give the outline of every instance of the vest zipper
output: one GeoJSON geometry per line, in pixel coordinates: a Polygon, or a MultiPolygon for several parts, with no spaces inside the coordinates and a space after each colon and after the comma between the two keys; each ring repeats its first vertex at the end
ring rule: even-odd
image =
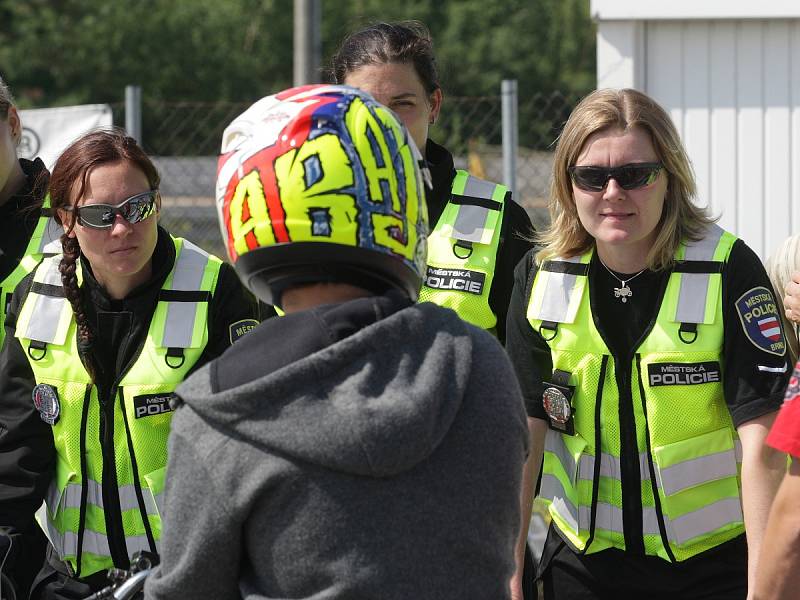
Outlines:
{"type": "Polygon", "coordinates": [[[130,428],[125,407],[125,401],[123,388],[119,388],[120,405],[122,412],[123,422],[125,426],[125,431],[131,466],[133,482],[140,514],[149,544],[151,552],[157,555],[157,548],[147,513],[139,478],[138,465],[136,460],[130,428]]]}
{"type": "MultiPolygon", "coordinates": [[[[650,321],[625,356],[617,356],[609,346],[603,325],[598,318],[595,286],[589,284],[589,300],[592,317],[597,330],[613,357],[618,391],[618,403],[620,447],[620,472],[622,495],[623,532],[626,550],[634,554],[645,555],[643,524],[643,509],[641,497],[641,475],[635,415],[633,409],[633,393],[631,387],[631,380],[633,364],[638,349],[650,334],[657,320],[669,279],[669,273],[660,281],[660,288],[656,296],[657,304],[650,321]]],[[[597,270],[599,259],[595,251],[590,263],[590,270],[588,277],[592,277],[592,269],[597,270]]],[[[645,438],[649,437],[646,429],[645,438]]]]}
{"type": "Polygon", "coordinates": [[[649,434],[649,425],[647,417],[646,401],[641,369],[641,356],[638,352],[636,355],[636,362],[637,376],[643,413],[645,422],[645,437],[648,466],[650,477],[650,484],[653,496],[658,521],[659,531],[663,545],[671,562],[675,563],[676,559],[671,549],[666,531],[665,521],[656,482],[656,474],[651,449],[649,434]]]}
{"type": "Polygon", "coordinates": [[[620,449],[623,526],[626,551],[639,555],[645,555],[643,535],[641,489],[641,478],[635,418],[633,410],[632,390],[630,385],[632,356],[628,360],[619,361],[615,360],[617,385],[619,393],[620,449]]]}
{"type": "Polygon", "coordinates": [[[586,554],[593,540],[595,531],[596,521],[597,503],[599,492],[599,486],[602,456],[601,446],[602,442],[601,429],[601,421],[603,390],[609,357],[607,354],[602,356],[598,387],[595,402],[595,416],[594,420],[595,434],[595,456],[593,476],[593,480],[590,521],[589,528],[589,535],[583,550],[578,553],[582,554],[586,554]]]}
{"type": "MultiPolygon", "coordinates": [[[[113,383],[109,391],[108,402],[101,400],[103,411],[111,422],[110,435],[102,435],[102,425],[101,429],[103,456],[103,474],[102,491],[106,518],[107,536],[112,559],[116,567],[126,569],[130,568],[130,557],[128,553],[124,527],[121,514],[121,505],[119,495],[119,484],[116,474],[116,447],[114,437],[113,417],[116,404],[115,400],[122,380],[141,354],[149,327],[142,332],[137,348],[132,356],[113,383]],[[110,465],[110,469],[106,470],[106,464],[110,465]]],[[[120,349],[119,356],[124,357],[129,345],[129,337],[120,349]]],[[[123,407],[123,419],[126,429],[126,438],[128,426],[123,407]]],[[[121,403],[125,402],[120,391],[121,403]]],[[[145,526],[149,529],[149,523],[145,526]]]]}
{"type": "MultiPolygon", "coordinates": [[[[115,405],[113,401],[100,400],[101,410],[101,423],[100,430],[103,461],[102,478],[102,493],[105,519],[106,523],[106,535],[112,560],[116,568],[128,569],[130,565],[124,534],[118,488],[118,482],[116,470],[116,457],[114,415],[115,405]]],[[[113,399],[116,394],[116,384],[110,388],[109,398],[113,399]]]]}
{"type": "MultiPolygon", "coordinates": [[[[88,487],[87,473],[88,471],[86,455],[86,432],[91,396],[92,384],[87,384],[85,391],[81,417],[80,440],[80,462],[81,500],[79,510],[79,520],[77,536],[76,567],[74,574],[76,578],[80,576],[87,507],[88,487]]],[[[69,564],[66,562],[68,570],[71,570],[69,564]]]]}

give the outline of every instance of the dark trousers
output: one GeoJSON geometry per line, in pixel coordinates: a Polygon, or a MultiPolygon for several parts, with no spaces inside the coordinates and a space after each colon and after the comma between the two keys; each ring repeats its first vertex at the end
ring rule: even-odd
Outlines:
{"type": "Polygon", "coordinates": [[[538,575],[542,582],[545,600],[617,600],[621,598],[646,598],[650,600],[744,600],[747,595],[747,550],[745,536],[741,536],[685,561],[673,564],[658,557],[632,555],[621,550],[611,549],[581,556],[571,550],[551,526],[544,549],[538,575]]]}
{"type": "Polygon", "coordinates": [[[69,575],[65,564],[59,560],[52,547],[48,545],[47,559],[38,574],[31,588],[30,600],[82,600],[110,584],[105,572],[97,573],[86,578],[76,579],[69,575]]]}
{"type": "Polygon", "coordinates": [[[538,600],[538,595],[536,583],[536,569],[530,548],[526,544],[524,560],[524,566],[522,584],[523,600],[538,600]]]}
{"type": "Polygon", "coordinates": [[[33,522],[30,528],[14,538],[18,546],[18,554],[14,558],[14,577],[18,592],[18,596],[21,600],[28,597],[28,593],[32,583],[44,562],[46,549],[49,545],[48,540],[37,523],[33,522]]]}

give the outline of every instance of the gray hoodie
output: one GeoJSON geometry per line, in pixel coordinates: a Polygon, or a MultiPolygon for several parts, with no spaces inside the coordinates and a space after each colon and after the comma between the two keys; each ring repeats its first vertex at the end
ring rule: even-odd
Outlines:
{"type": "Polygon", "coordinates": [[[262,324],[231,349],[238,365],[253,369],[252,379],[228,389],[219,390],[213,366],[201,369],[178,389],[185,404],[175,413],[170,444],[161,568],[147,581],[146,598],[271,599],[322,599],[493,600],[507,598],[519,521],[519,485],[527,447],[526,419],[516,379],[500,345],[488,334],[461,321],[453,312],[428,303],[377,314],[372,323],[276,370],[262,363],[258,348],[278,347],[288,339],[278,333],[303,319],[327,336],[336,329],[324,311],[302,313],[262,324]]]}

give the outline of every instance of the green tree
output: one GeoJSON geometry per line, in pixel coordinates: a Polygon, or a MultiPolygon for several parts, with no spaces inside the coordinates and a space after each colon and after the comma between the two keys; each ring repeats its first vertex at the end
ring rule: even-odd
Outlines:
{"type": "Polygon", "coordinates": [[[125,84],[141,84],[149,97],[157,99],[205,101],[250,99],[260,96],[265,87],[284,87],[291,84],[292,24],[291,3],[287,1],[237,0],[154,0],[109,2],[105,0],[0,0],[0,12],[4,26],[0,32],[0,63],[3,73],[12,83],[23,105],[48,106],[80,102],[120,102],[125,84]]]}
{"type": "MultiPolygon", "coordinates": [[[[196,105],[187,114],[195,131],[207,128],[207,139],[215,142],[197,144],[191,152],[213,153],[221,124],[211,122],[239,111],[239,103],[250,102],[268,93],[290,86],[292,82],[293,2],[287,0],[0,0],[0,74],[8,80],[23,108],[101,102],[122,103],[125,84],[137,84],[143,86],[145,140],[162,140],[158,153],[179,152],[178,141],[183,134],[165,108],[164,102],[216,103],[215,109],[196,105]]],[[[484,141],[499,143],[499,115],[497,98],[502,78],[513,78],[519,81],[521,143],[532,146],[549,143],[570,109],[575,97],[593,88],[595,61],[594,28],[589,16],[588,0],[511,0],[502,3],[483,0],[434,1],[426,0],[329,0],[322,5],[323,66],[347,32],[372,20],[419,19],[428,25],[434,38],[446,97],[491,97],[495,100],[469,103],[470,112],[454,102],[445,105],[443,123],[435,132],[450,143],[465,143],[474,118],[489,119],[493,124],[480,136],[484,141]],[[546,98],[551,94],[561,94],[561,101],[546,109],[528,99],[546,98]]]]}

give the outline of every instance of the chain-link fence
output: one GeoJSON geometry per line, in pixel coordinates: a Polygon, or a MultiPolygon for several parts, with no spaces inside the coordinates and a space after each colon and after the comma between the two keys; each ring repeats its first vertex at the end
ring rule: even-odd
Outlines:
{"type": "MultiPolygon", "coordinates": [[[[162,178],[161,188],[163,200],[162,224],[174,234],[186,237],[219,256],[225,257],[217,222],[214,195],[216,163],[222,132],[232,119],[251,104],[225,102],[207,103],[187,102],[173,103],[144,99],[142,109],[142,135],[144,148],[154,159],[162,178]]],[[[540,227],[547,222],[546,200],[552,159],[553,142],[580,96],[555,92],[550,94],[540,94],[519,100],[519,152],[517,162],[517,187],[513,197],[527,210],[536,226],[540,227]]],[[[453,152],[457,168],[465,168],[477,176],[496,181],[503,180],[501,99],[499,95],[491,97],[447,97],[438,123],[431,129],[430,136],[453,152]]],[[[115,124],[124,125],[124,105],[113,105],[115,124]]]]}

